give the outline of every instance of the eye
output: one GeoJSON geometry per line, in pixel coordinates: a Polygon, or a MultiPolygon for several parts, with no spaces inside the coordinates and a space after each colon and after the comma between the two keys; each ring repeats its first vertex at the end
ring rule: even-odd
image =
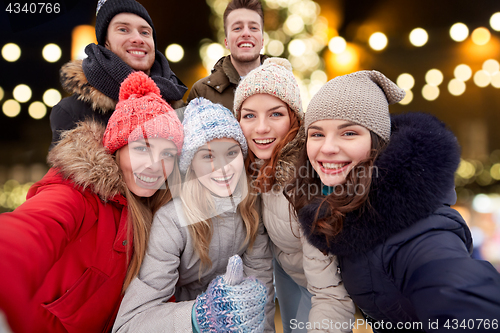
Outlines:
{"type": "Polygon", "coordinates": [[[211,154],[206,154],[201,158],[206,159],[213,159],[215,156],[211,154]]]}
{"type": "Polygon", "coordinates": [[[247,119],[255,118],[255,115],[248,113],[249,114],[245,114],[242,118],[247,119]]]}
{"type": "Polygon", "coordinates": [[[127,29],[123,27],[119,27],[117,30],[121,32],[127,32],[127,29]]]}
{"type": "Polygon", "coordinates": [[[168,151],[167,151],[163,153],[162,152],[163,158],[164,158],[171,159],[169,158],[174,158],[175,156],[175,155],[168,151]]]}
{"type": "Polygon", "coordinates": [[[133,148],[135,151],[140,152],[146,152],[150,149],[145,145],[140,145],[142,146],[137,146],[133,148]]]}
{"type": "Polygon", "coordinates": [[[273,112],[271,115],[271,117],[280,117],[284,116],[283,113],[279,112],[273,112]]]}
{"type": "Polygon", "coordinates": [[[142,31],[141,33],[145,36],[150,36],[150,31],[142,31]]]}
{"type": "Polygon", "coordinates": [[[324,137],[323,133],[317,132],[313,132],[309,134],[309,137],[313,138],[324,137]]]}
{"type": "Polygon", "coordinates": [[[240,150],[232,150],[234,151],[229,151],[228,154],[228,156],[233,157],[235,157],[239,154],[240,150]]]}
{"type": "Polygon", "coordinates": [[[347,131],[342,135],[347,136],[353,136],[357,135],[357,133],[353,131],[347,131]]]}

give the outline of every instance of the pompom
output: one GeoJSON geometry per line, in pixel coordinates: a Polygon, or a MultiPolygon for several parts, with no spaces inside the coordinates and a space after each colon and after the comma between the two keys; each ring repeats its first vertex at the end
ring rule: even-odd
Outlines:
{"type": "Polygon", "coordinates": [[[135,95],[135,97],[139,98],[151,93],[158,95],[161,99],[161,94],[160,90],[153,80],[146,74],[142,71],[138,71],[130,74],[122,83],[120,88],[119,101],[128,99],[131,95],[135,95]]]}
{"type": "Polygon", "coordinates": [[[264,61],[263,66],[270,65],[278,65],[286,68],[287,70],[292,71],[292,66],[290,62],[287,59],[283,58],[275,57],[271,57],[273,58],[268,58],[264,61]]]}

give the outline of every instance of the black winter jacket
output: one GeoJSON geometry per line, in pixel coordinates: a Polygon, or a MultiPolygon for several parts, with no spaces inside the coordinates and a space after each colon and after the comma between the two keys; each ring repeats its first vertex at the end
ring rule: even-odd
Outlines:
{"type": "Polygon", "coordinates": [[[454,173],[461,158],[456,138],[441,122],[432,116],[420,113],[392,116],[392,133],[388,147],[375,161],[378,173],[374,175],[369,197],[372,209],[363,212],[355,211],[346,216],[342,232],[328,244],[323,236],[310,231],[314,214],[318,206],[318,200],[303,208],[299,213],[300,222],[310,242],[323,251],[330,251],[338,256],[344,285],[354,301],[373,325],[374,332],[490,332],[500,330],[500,275],[489,262],[471,259],[472,241],[469,229],[459,213],[450,207],[456,200],[454,189],[454,173]]]}

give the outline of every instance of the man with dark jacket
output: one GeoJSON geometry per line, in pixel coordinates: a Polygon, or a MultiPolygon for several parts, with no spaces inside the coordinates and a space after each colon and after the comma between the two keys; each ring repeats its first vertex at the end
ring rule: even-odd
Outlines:
{"type": "Polygon", "coordinates": [[[73,95],[66,97],[53,107],[50,116],[52,135],[51,149],[60,140],[61,132],[74,128],[77,123],[88,118],[93,118],[106,125],[112,113],[119,98],[120,85],[129,74],[135,71],[142,71],[149,75],[160,89],[162,97],[175,108],[183,105],[182,97],[188,89],[170,69],[167,59],[156,48],[156,33],[151,19],[145,8],[139,3],[134,0],[99,0],[97,7],[96,24],[95,30],[98,44],[90,44],[84,49],[88,57],[83,60],[75,60],[64,65],[60,71],[62,87],[73,95]]]}
{"type": "Polygon", "coordinates": [[[219,103],[233,111],[234,92],[241,78],[245,76],[252,70],[259,66],[268,57],[260,54],[263,46],[263,12],[261,4],[259,0],[232,0],[228,5],[224,13],[225,44],[226,48],[230,50],[231,54],[218,60],[213,69],[210,75],[196,82],[193,86],[188,97],[188,102],[197,97],[204,97],[215,103],[219,103]]]}

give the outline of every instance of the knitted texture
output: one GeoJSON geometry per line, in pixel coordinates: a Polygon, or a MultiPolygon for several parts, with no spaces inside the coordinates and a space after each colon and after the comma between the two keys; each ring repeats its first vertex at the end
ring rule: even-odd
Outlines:
{"type": "Polygon", "coordinates": [[[234,105],[233,109],[237,119],[243,102],[249,97],[255,94],[268,94],[277,97],[287,104],[300,120],[303,118],[302,104],[300,94],[300,89],[292,71],[292,67],[289,61],[283,58],[267,58],[263,64],[250,72],[239,84],[235,92],[234,99],[234,105]]]}
{"type": "Polygon", "coordinates": [[[197,297],[195,304],[196,318],[200,332],[225,332],[258,333],[264,331],[265,310],[265,306],[267,299],[267,293],[266,288],[260,281],[253,277],[243,278],[243,265],[240,257],[237,254],[229,259],[226,275],[216,277],[209,285],[206,292],[197,297]]]}
{"type": "Polygon", "coordinates": [[[202,97],[200,97],[190,101],[184,112],[184,118],[183,123],[185,140],[182,149],[179,165],[180,171],[184,173],[186,172],[195,154],[200,147],[215,139],[226,138],[231,138],[239,143],[245,159],[248,149],[247,142],[238,122],[229,109],[219,104],[216,104],[202,97]]]}
{"type": "Polygon", "coordinates": [[[309,126],[316,121],[328,119],[337,119],[350,121],[363,126],[377,134],[388,143],[391,132],[391,125],[388,105],[396,103],[402,100],[405,95],[405,91],[399,87],[380,72],[376,71],[360,71],[354,73],[334,78],[325,84],[315,95],[311,100],[305,114],[305,131],[307,132],[309,126]]]}
{"type": "Polygon", "coordinates": [[[178,153],[181,151],[184,137],[182,125],[172,107],[161,98],[159,89],[151,78],[141,71],[130,74],[123,82],[120,89],[119,101],[115,110],[109,120],[103,138],[103,144],[107,151],[111,154],[129,143],[140,139],[151,138],[163,138],[171,141],[176,145],[178,153]]]}
{"type": "Polygon", "coordinates": [[[97,5],[96,14],[96,22],[95,26],[96,38],[99,45],[105,46],[108,27],[113,17],[121,13],[130,13],[138,15],[146,21],[151,27],[153,31],[153,37],[156,50],[156,32],[152,21],[146,9],[141,4],[134,0],[99,0],[97,5]]]}

